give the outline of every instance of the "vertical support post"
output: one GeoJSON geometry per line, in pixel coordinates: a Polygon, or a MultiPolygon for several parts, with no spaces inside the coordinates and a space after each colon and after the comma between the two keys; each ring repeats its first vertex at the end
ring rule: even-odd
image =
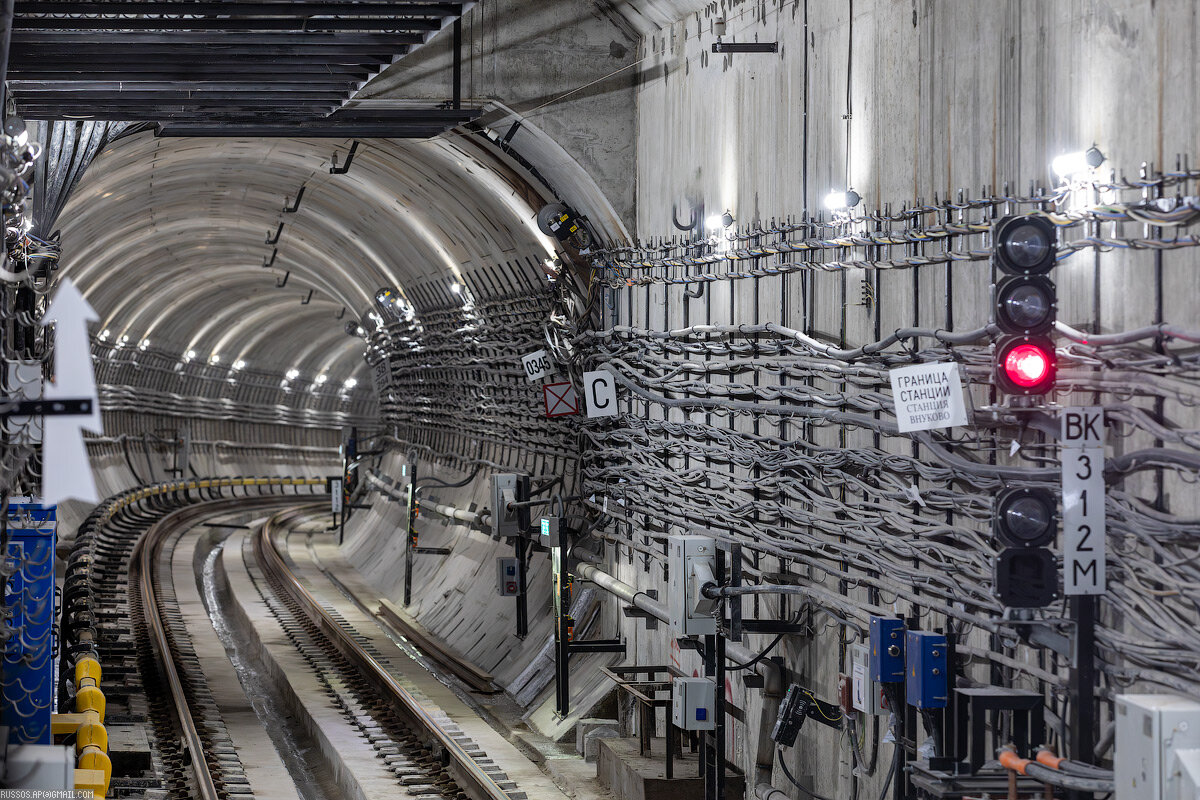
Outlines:
{"type": "Polygon", "coordinates": [[[454,110],[459,110],[461,106],[462,84],[462,26],[461,17],[457,17],[453,24],[453,47],[454,51],[453,62],[453,95],[452,102],[454,110]]]}
{"type": "MultiPolygon", "coordinates": [[[[1085,763],[1091,763],[1094,759],[1093,753],[1096,741],[1095,690],[1096,681],[1095,634],[1096,595],[1076,595],[1069,598],[1069,614],[1076,624],[1076,633],[1070,679],[1071,704],[1068,723],[1070,741],[1069,758],[1085,763]]],[[[1067,796],[1073,800],[1084,798],[1084,793],[1068,792],[1067,796]]]]}
{"type": "Polygon", "coordinates": [[[408,489],[408,504],[407,527],[405,533],[405,562],[404,585],[404,606],[411,605],[412,590],[413,550],[416,536],[415,521],[417,511],[415,486],[418,474],[416,457],[414,457],[411,464],[411,474],[408,489]]]}
{"type": "Polygon", "coordinates": [[[568,543],[566,530],[560,530],[557,544],[552,550],[552,560],[555,616],[555,665],[556,687],[556,713],[561,719],[568,715],[570,708],[569,664],[572,621],[569,615],[571,598],[570,576],[567,571],[566,556],[568,543]]]}
{"type": "Polygon", "coordinates": [[[522,534],[514,539],[514,554],[517,560],[518,593],[515,598],[516,604],[516,634],[519,639],[525,639],[528,633],[528,612],[526,596],[527,583],[526,568],[526,558],[529,547],[528,539],[522,534]]]}

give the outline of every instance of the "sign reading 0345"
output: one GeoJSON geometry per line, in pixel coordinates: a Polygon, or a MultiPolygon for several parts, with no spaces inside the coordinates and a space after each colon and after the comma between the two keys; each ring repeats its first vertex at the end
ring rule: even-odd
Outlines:
{"type": "Polygon", "coordinates": [[[545,349],[540,349],[522,358],[525,373],[528,381],[533,382],[551,374],[554,370],[554,364],[549,355],[545,349]]]}

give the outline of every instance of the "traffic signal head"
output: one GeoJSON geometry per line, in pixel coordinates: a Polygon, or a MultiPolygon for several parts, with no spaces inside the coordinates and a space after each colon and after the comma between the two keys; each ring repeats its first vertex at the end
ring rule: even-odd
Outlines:
{"type": "Polygon", "coordinates": [[[1057,233],[1054,225],[1047,218],[1037,215],[1024,215],[1003,218],[993,228],[993,249],[996,265],[1006,273],[1014,275],[1043,275],[1055,266],[1057,233]]]}
{"type": "Polygon", "coordinates": [[[1056,367],[1054,344],[1043,336],[1008,336],[998,342],[994,362],[996,384],[1004,393],[1023,395],[1044,395],[1054,387],[1056,367]]]}
{"type": "Polygon", "coordinates": [[[1033,335],[1048,333],[1053,327],[1056,317],[1057,302],[1055,284],[1045,276],[1021,276],[1006,277],[997,284],[995,298],[995,322],[1003,333],[1033,335]]]}
{"type": "Polygon", "coordinates": [[[996,498],[993,515],[993,531],[997,539],[1006,546],[1031,548],[1048,546],[1054,541],[1057,531],[1056,497],[1050,490],[1038,488],[1012,488],[1002,492],[996,498]]]}
{"type": "Polygon", "coordinates": [[[1052,603],[1057,593],[1058,571],[1053,552],[1044,548],[1010,548],[1001,552],[997,559],[994,578],[994,587],[997,598],[1008,608],[1035,608],[1047,606],[1052,603]]]}

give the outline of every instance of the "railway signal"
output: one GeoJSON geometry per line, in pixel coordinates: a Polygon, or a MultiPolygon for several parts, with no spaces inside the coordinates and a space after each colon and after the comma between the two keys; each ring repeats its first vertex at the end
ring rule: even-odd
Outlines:
{"type": "Polygon", "coordinates": [[[997,343],[993,363],[994,380],[1000,390],[1008,395],[1039,396],[1049,393],[1054,387],[1056,368],[1054,344],[1047,336],[1054,327],[1057,309],[1056,287],[1046,274],[1055,266],[1057,255],[1057,234],[1054,225],[1045,217],[1031,214],[1004,218],[995,224],[992,256],[994,265],[1006,275],[995,286],[994,303],[994,321],[1004,336],[997,343]]]}

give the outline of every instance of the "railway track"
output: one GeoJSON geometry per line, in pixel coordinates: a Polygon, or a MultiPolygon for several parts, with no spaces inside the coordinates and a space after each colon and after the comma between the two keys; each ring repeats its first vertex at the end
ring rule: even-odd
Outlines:
{"type": "Polygon", "coordinates": [[[140,789],[164,791],[171,798],[191,797],[200,800],[250,800],[254,790],[228,733],[176,602],[171,563],[178,542],[205,521],[238,513],[273,514],[252,541],[264,600],[344,718],[357,728],[395,779],[399,793],[420,800],[521,800],[527,796],[445,716],[427,708],[389,673],[368,641],[294,577],[276,543],[284,531],[315,513],[311,495],[218,497],[176,492],[149,493],[129,502],[108,503],[81,529],[82,551],[71,556],[76,572],[75,605],[64,607],[64,632],[72,621],[63,659],[83,654],[100,659],[109,675],[122,675],[126,684],[143,686],[144,699],[116,688],[112,719],[147,723],[153,738],[155,780],[114,778],[112,792],[130,797],[140,789]]]}

